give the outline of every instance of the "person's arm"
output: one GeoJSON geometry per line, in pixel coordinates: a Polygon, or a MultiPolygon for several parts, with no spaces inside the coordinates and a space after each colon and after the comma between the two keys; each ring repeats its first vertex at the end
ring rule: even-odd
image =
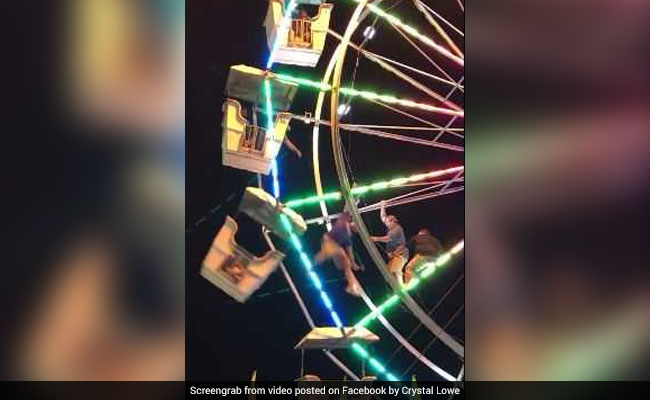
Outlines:
{"type": "Polygon", "coordinates": [[[383,236],[371,236],[371,240],[375,242],[388,242],[389,240],[389,236],[387,235],[383,236]]]}
{"type": "Polygon", "coordinates": [[[386,212],[385,207],[386,202],[382,200],[380,203],[380,217],[383,223],[386,224],[387,222],[386,220],[387,216],[386,212]]]}
{"type": "Polygon", "coordinates": [[[293,144],[287,136],[285,136],[284,141],[284,142],[287,146],[287,148],[296,154],[298,158],[302,158],[302,154],[298,147],[293,144]]]}

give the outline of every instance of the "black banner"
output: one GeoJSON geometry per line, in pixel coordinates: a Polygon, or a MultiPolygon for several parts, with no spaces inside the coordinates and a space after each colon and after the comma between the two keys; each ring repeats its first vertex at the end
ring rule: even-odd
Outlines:
{"type": "Polygon", "coordinates": [[[420,381],[416,384],[412,382],[346,381],[280,381],[250,382],[221,381],[209,382],[198,381],[182,382],[14,382],[4,381],[0,385],[5,398],[87,400],[117,400],[206,399],[244,399],[248,400],[281,399],[321,400],[364,400],[411,399],[415,400],[438,399],[454,400],[467,398],[481,400],[557,400],[645,398],[648,387],[648,382],[434,382],[420,381]]]}
{"type": "Polygon", "coordinates": [[[287,382],[186,382],[186,398],[213,398],[222,397],[253,400],[273,399],[328,400],[340,399],[355,400],[386,399],[448,399],[452,396],[456,399],[465,399],[461,385],[450,382],[429,382],[423,381],[415,382],[353,381],[290,381],[287,382]]]}

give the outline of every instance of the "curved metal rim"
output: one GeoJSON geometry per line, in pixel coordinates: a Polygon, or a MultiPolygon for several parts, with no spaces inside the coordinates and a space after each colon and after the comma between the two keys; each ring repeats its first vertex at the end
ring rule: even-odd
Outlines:
{"type": "MultiPolygon", "coordinates": [[[[403,345],[409,352],[433,371],[443,376],[445,376],[435,369],[439,368],[424,355],[408,342],[384,317],[378,319],[381,323],[397,341],[403,345]]],[[[323,195],[322,183],[320,174],[319,155],[319,123],[315,122],[313,129],[312,134],[314,177],[316,191],[319,196],[323,195]]],[[[330,80],[337,58],[337,52],[347,50],[347,45],[343,46],[341,42],[334,52],[329,62],[322,80],[322,84],[327,84],[330,80]]],[[[326,92],[321,90],[318,95],[316,107],[313,114],[318,122],[322,113],[322,108],[326,92]]],[[[320,201],[321,212],[326,223],[328,231],[331,228],[326,204],[324,201],[320,201]]],[[[371,311],[377,307],[367,294],[367,293],[359,281],[366,304],[371,311]]],[[[348,24],[348,28],[354,21],[355,15],[357,16],[356,25],[358,25],[369,13],[360,13],[354,15],[348,24]]],[[[363,11],[364,5],[360,5],[357,9],[363,11]]]]}
{"type": "MultiPolygon", "coordinates": [[[[332,77],[330,115],[332,146],[342,195],[353,219],[358,228],[360,236],[364,245],[387,282],[395,292],[400,291],[399,285],[391,274],[387,272],[385,262],[372,242],[366,226],[361,217],[352,196],[343,158],[343,153],[340,145],[338,116],[337,112],[339,103],[339,91],[341,75],[349,40],[361,21],[360,15],[369,0],[361,0],[349,22],[343,38],[330,60],[322,82],[327,83],[334,67],[334,76],[332,77]]],[[[464,359],[464,348],[431,319],[413,299],[409,294],[400,297],[407,307],[421,323],[459,356],[464,359]]],[[[317,195],[323,195],[322,189],[319,160],[319,128],[315,123],[313,131],[313,153],[314,173],[317,195]]],[[[320,119],[325,92],[320,91],[314,115],[317,120],[320,119]]],[[[321,210],[326,221],[328,220],[328,214],[324,201],[320,201],[321,210]]],[[[328,230],[330,225],[328,221],[328,230]]]]}

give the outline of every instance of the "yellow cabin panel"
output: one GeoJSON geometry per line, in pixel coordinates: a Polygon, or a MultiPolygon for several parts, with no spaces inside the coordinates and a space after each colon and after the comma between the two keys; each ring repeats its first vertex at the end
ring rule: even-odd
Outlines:
{"type": "MultiPolygon", "coordinates": [[[[267,36],[267,42],[270,49],[271,49],[276,38],[278,28],[284,16],[283,1],[281,0],[270,0],[265,21],[265,25],[267,36]]],[[[286,46],[288,34],[288,28],[281,32],[279,46],[286,46]]]]}
{"type": "Polygon", "coordinates": [[[311,20],[312,38],[312,43],[313,49],[319,52],[323,51],[329,27],[329,23],[333,4],[326,3],[319,7],[319,12],[317,16],[311,20]]]}
{"type": "Polygon", "coordinates": [[[247,122],[241,115],[241,106],[239,102],[227,99],[224,105],[225,110],[224,127],[225,148],[229,151],[238,151],[247,122]]]}

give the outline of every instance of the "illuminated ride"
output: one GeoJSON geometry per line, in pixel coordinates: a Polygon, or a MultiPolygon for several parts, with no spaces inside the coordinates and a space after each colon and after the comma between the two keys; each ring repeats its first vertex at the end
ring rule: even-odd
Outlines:
{"type": "MultiPolygon", "coordinates": [[[[355,7],[343,33],[337,33],[330,27],[333,5],[316,0],[270,0],[264,24],[270,51],[265,69],[241,65],[231,66],[223,107],[223,165],[265,175],[272,174],[273,186],[265,191],[259,178],[259,188],[247,188],[240,210],[262,225],[262,233],[270,248],[268,254],[257,258],[235,244],[236,221],[229,217],[205,259],[201,274],[238,301],[245,301],[277,267],[282,271],[311,329],[295,347],[303,352],[307,349],[319,349],[349,377],[356,380],[373,380],[365,371],[366,366],[382,380],[408,379],[407,371],[399,376],[391,373],[379,355],[372,355],[367,346],[382,339],[368,328],[377,320],[393,339],[414,357],[412,365],[420,363],[443,379],[451,381],[463,380],[464,346],[437,324],[410,293],[463,252],[464,242],[461,237],[434,261],[422,266],[407,286],[401,286],[389,271],[377,245],[371,239],[361,214],[379,209],[379,201],[358,209],[356,200],[362,195],[369,197],[397,191],[399,195],[383,199],[387,207],[395,207],[462,192],[464,188],[464,166],[459,164],[421,171],[422,162],[414,162],[415,168],[403,177],[358,184],[349,167],[341,132],[367,135],[405,146],[399,157],[409,159],[408,146],[423,146],[433,151],[451,151],[461,155],[464,150],[464,111],[462,107],[464,56],[458,45],[464,38],[463,32],[421,0],[393,1],[343,0],[336,7],[355,7]],[[367,253],[392,290],[379,300],[370,298],[360,280],[361,296],[369,311],[363,318],[344,324],[344,310],[338,309],[324,286],[311,260],[316,249],[309,249],[299,238],[308,227],[324,232],[338,215],[329,209],[342,209],[344,204],[348,209],[367,253]],[[314,176],[314,195],[285,201],[280,192],[280,167],[277,156],[291,121],[312,125],[312,156],[314,176]],[[284,254],[278,252],[269,232],[286,242],[298,256],[303,272],[309,276],[329,317],[328,326],[317,326],[283,262],[284,254]],[[380,26],[386,31],[381,34],[396,33],[420,56],[426,68],[417,67],[368,50],[380,26]],[[416,90],[399,96],[366,90],[357,80],[357,68],[361,58],[382,69],[387,79],[416,90]],[[388,310],[399,301],[433,338],[421,351],[406,337],[390,323],[388,310]],[[352,102],[367,102],[404,123],[394,125],[356,124],[350,122],[352,102]],[[336,191],[324,192],[320,159],[325,147],[319,133],[324,126],[330,129],[331,146],[338,179],[336,191]],[[444,344],[458,361],[453,371],[441,367],[424,354],[432,342],[436,340],[444,344]],[[297,89],[317,93],[316,104],[311,112],[296,115],[290,111],[297,89]],[[400,4],[414,8],[431,29],[419,30],[398,17],[400,4]],[[362,373],[358,375],[334,354],[334,349],[348,349],[362,360],[362,373]],[[322,73],[316,72],[328,37],[338,43],[322,73]],[[347,52],[357,55],[352,81],[342,79],[347,52]],[[317,205],[321,214],[305,220],[301,214],[313,211],[310,205],[317,205]],[[233,281],[232,264],[239,281],[249,284],[237,286],[233,281]],[[291,65],[303,68],[294,75],[286,72],[291,65]],[[323,115],[327,95],[329,99],[329,118],[323,115]],[[271,72],[274,64],[283,64],[282,71],[271,72]],[[312,73],[304,73],[304,67],[312,67],[312,73]],[[370,24],[362,26],[364,20],[372,20],[370,24]]],[[[457,0],[454,5],[464,12],[462,3],[457,0]]]]}

